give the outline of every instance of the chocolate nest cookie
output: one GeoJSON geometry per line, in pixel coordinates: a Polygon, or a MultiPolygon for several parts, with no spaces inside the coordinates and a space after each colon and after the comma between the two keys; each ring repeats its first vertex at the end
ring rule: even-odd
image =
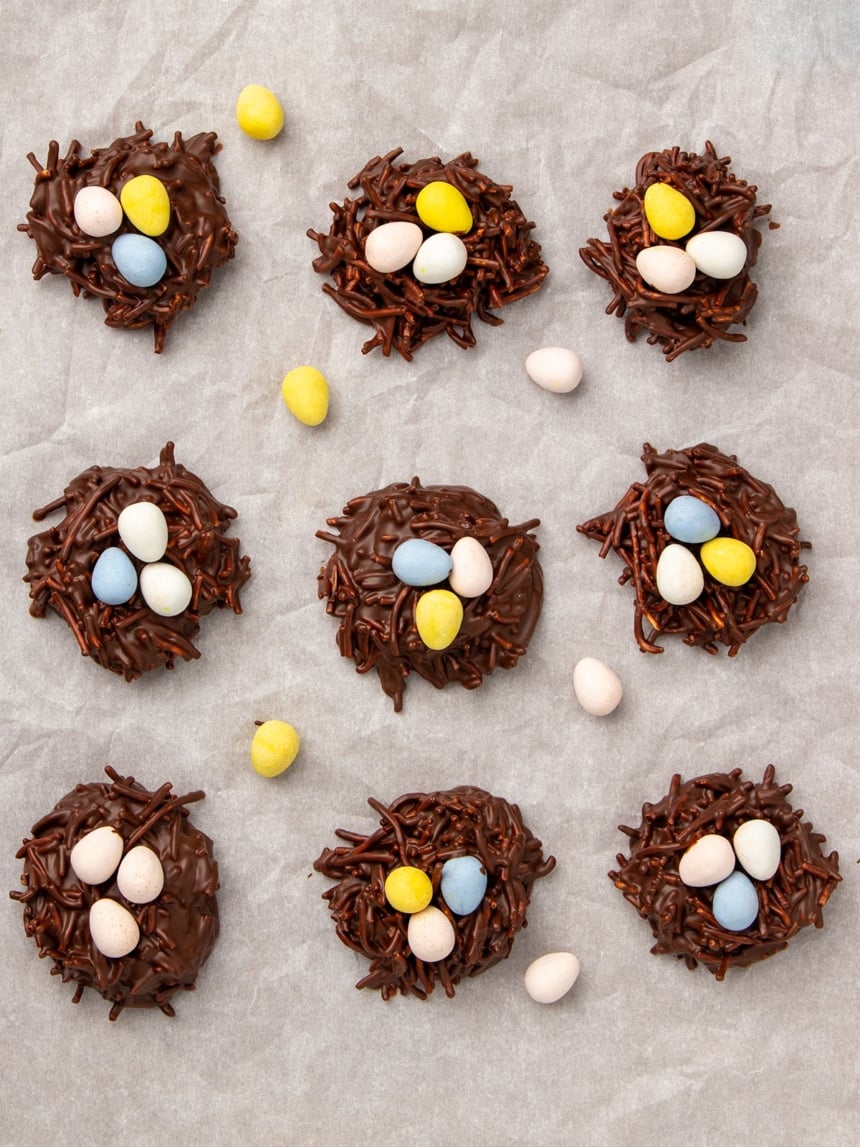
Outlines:
{"type": "Polygon", "coordinates": [[[26,222],[18,227],[35,241],[38,251],[32,274],[37,281],[48,272],[67,276],[75,295],[101,298],[107,326],[131,329],[153,326],[155,353],[162,352],[167,331],[181,311],[192,308],[200,291],[209,285],[213,271],[232,259],[238,238],[227,215],[213,158],[220,149],[215,132],[197,134],[187,140],[177,131],[171,144],[152,142],[152,131],[137,122],[134,135],[117,138],[109,147],[96,149],[88,156],[82,155],[80,142],[74,140],[61,160],[58,142],[51,141],[44,165],[31,152],[28,157],[37,174],[26,222]],[[141,234],[121,210],[115,228],[106,235],[85,233],[76,218],[76,197],[83,188],[104,187],[119,199],[130,179],[145,175],[159,180],[169,199],[169,214],[163,232],[141,234]],[[154,257],[160,258],[150,243],[161,249],[167,265],[158,281],[146,286],[136,285],[118,270],[113,246],[119,235],[129,234],[154,257]]]}
{"type": "Polygon", "coordinates": [[[477,169],[478,162],[468,151],[444,164],[437,156],[410,163],[394,163],[403,150],[399,148],[369,161],[348,183],[349,189],[360,189],[357,198],[329,204],[334,217],[328,233],[307,230],[322,252],[313,262],[314,270],[333,279],[322,287],[351,317],[374,327],[375,333],[361,348],[365,354],[380,346],[385,357],[394,349],[407,360],[432,337],[444,333],[463,349],[476,345],[472,317],[495,326],[504,321],[491,312],[538,291],[549,269],[540,259],[541,247],[530,235],[536,224],[528,221],[511,195],[512,187],[498,184],[477,169]],[[424,187],[435,182],[449,183],[465,199],[473,221],[469,231],[458,235],[466,249],[465,267],[451,279],[427,283],[418,280],[411,267],[411,256],[395,271],[377,271],[367,260],[365,246],[368,236],[382,224],[413,223],[426,239],[434,233],[418,214],[415,201],[424,187]]]}
{"type": "Polygon", "coordinates": [[[171,670],[177,657],[188,661],[201,656],[193,643],[202,618],[217,606],[241,613],[240,589],[250,576],[250,559],[239,555],[239,539],[225,536],[237,511],[217,501],[198,477],[175,461],[172,441],[162,450],[158,467],[129,469],[93,466],[74,478],[61,497],[34,512],[37,522],[63,508],[64,520],[29,539],[25,580],[30,586],[30,614],[43,619],[49,608],[63,618],[72,630],[82,653],[130,681],[160,666],[171,670]],[[119,517],[133,505],[132,515],[144,514],[125,527],[119,517]],[[119,582],[119,592],[113,595],[114,583],[119,582]]]}
{"type": "Polygon", "coordinates": [[[477,787],[461,786],[445,792],[405,794],[387,806],[372,798],[367,802],[380,816],[380,828],[369,836],[338,829],[335,834],[349,844],[322,851],[313,868],[338,882],[324,893],[341,942],[371,961],[369,971],[355,987],[378,989],[385,1000],[400,993],[426,999],[438,980],[449,998],[463,977],[479,975],[510,954],[517,931],[526,926],[532,883],[555,868],[554,857],[544,859],[541,844],[524,825],[518,807],[477,787]],[[388,896],[399,901],[389,877],[407,876],[426,887],[426,894],[403,910],[393,906],[388,896]]]}
{"type": "Polygon", "coordinates": [[[633,483],[614,509],[577,526],[577,530],[601,544],[601,558],[613,549],[626,565],[618,584],[632,583],[635,593],[634,634],[643,652],[662,653],[656,637],[681,636],[685,644],[698,646],[715,655],[719,644],[727,645],[729,657],[737,654],[742,644],[766,623],[783,623],[808,578],[806,566],[800,563],[800,553],[811,544],[800,539],[795,510],[785,507],[772,487],[748,473],[734,458],[705,443],[659,454],[646,442],[642,458],[648,477],[644,483],[633,483]],[[699,580],[699,592],[687,602],[667,600],[663,569],[671,563],[681,557],[699,580]],[[674,509],[684,505],[713,520],[710,531],[687,533],[676,524],[667,529],[671,504],[680,498],[674,509]],[[726,557],[748,563],[737,577],[723,568],[726,557]],[[718,554],[727,538],[729,554],[718,554]]]}
{"type": "Polygon", "coordinates": [[[785,949],[791,937],[808,924],[823,927],[822,910],[840,878],[836,851],[825,857],[820,846],[827,839],[802,820],[804,810],[793,810],[786,798],[793,786],[774,784],[775,769],[769,764],[760,783],[741,780],[742,769],[706,775],[684,782],[675,774],[668,794],[655,804],[644,803],[640,828],[619,827],[630,839],[630,856],[617,855],[618,870],[609,873],[610,879],[649,924],[656,941],[651,953],[673,955],[693,970],[700,962],[721,981],[730,967],[747,967],[785,949]],[[710,875],[693,860],[692,846],[702,851],[702,843],[721,846],[728,854],[729,875],[714,869],[710,875]],[[739,892],[750,900],[749,925],[733,915],[730,899],[739,892]],[[698,869],[695,886],[684,884],[686,862],[691,873],[698,869]],[[770,846],[773,837],[772,858],[765,868],[758,868],[770,846]],[[752,848],[751,835],[760,839],[752,848]],[[731,884],[731,893],[720,897],[731,884]]]}
{"type": "Polygon", "coordinates": [[[376,668],[382,688],[400,712],[408,674],[413,671],[440,689],[454,681],[472,690],[498,667],[510,669],[524,656],[540,615],[543,592],[542,571],[537,559],[539,546],[532,533],[539,519],[511,526],[489,499],[464,486],[423,486],[416,477],[409,483],[396,483],[349,501],[341,516],[327,519],[339,534],[320,531],[316,535],[336,548],[318,575],[318,596],[326,600],[326,612],[340,620],[337,641],[341,656],[353,658],[360,674],[376,668]],[[416,548],[419,555],[413,564],[403,557],[416,548]]]}
{"type": "MultiPolygon", "coordinates": [[[[755,264],[763,236],[754,226],[771,212],[770,204],[756,204],[757,187],[735,176],[729,169],[730,157],[719,158],[711,142],[706,143],[704,156],[675,148],[645,154],[637,163],[634,186],[612,193],[618,204],[604,216],[610,240],[590,238],[579,253],[588,268],[610,284],[613,294],[605,313],[624,318],[626,338],[632,342],[645,330],[648,344],[658,344],[669,362],[686,351],[710,348],[716,341],[745,342],[746,335],[732,328],[745,322],[757,299],[757,290],[748,273],[755,264]],[[739,238],[743,245],[739,262],[725,267],[695,253],[696,243],[686,252],[696,259],[685,287],[657,285],[645,278],[636,258],[647,248],[666,245],[682,252],[693,237],[713,232],[739,238]],[[645,192],[655,184],[665,185],[684,196],[692,209],[689,226],[676,241],[656,232],[645,213],[645,192]]],[[[737,241],[729,237],[720,243],[731,248],[737,241]]]]}
{"type": "Polygon", "coordinates": [[[88,986],[112,1003],[109,1018],[114,1021],[125,1007],[158,1008],[169,1017],[175,1015],[171,1000],[178,990],[193,990],[197,976],[215,944],[219,929],[217,901],[218,871],[210,838],[192,825],[186,805],[204,798],[202,790],[183,796],[173,796],[169,782],[153,792],[108,766],[109,783],[80,784],[60,800],[51,812],[38,821],[16,855],[25,862],[21,879],[26,891],[11,891],[10,896],[24,905],[24,932],[35,940],[41,956],[53,961],[52,973],[78,985],[72,1001],[77,1003],[88,986]],[[129,928],[131,949],[121,956],[106,955],[102,947],[116,951],[117,934],[129,928]],[[95,905],[109,900],[113,911],[106,924],[90,914],[95,905]],[[155,879],[148,889],[133,875],[140,862],[155,879]],[[75,852],[77,844],[90,835],[89,843],[75,852]]]}

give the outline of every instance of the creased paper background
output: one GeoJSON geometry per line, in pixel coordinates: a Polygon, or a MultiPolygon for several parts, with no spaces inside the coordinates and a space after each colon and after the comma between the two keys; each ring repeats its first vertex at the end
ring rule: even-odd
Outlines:
{"type": "Polygon", "coordinates": [[[23,934],[18,904],[2,910],[2,1144],[494,1144],[849,1144],[857,1115],[857,759],[856,676],[857,370],[856,241],[858,10],[852,3],[532,3],[161,2],[21,5],[6,1],[2,13],[2,475],[3,710],[0,725],[0,873],[6,889],[19,883],[15,851],[32,824],[78,781],[98,781],[107,762],[149,785],[208,791],[193,819],[216,840],[223,934],[193,993],[178,999],[176,1020],[130,1010],[109,1025],[106,1003],[89,991],[76,1009],[23,934]],[[475,486],[516,522],[538,515],[547,600],[528,658],[473,693],[411,681],[400,717],[375,683],[336,655],[335,625],[316,598],[316,574],[330,549],[313,534],[354,495],[409,477],[475,486]],[[32,513],[88,465],[152,465],[169,438],[179,459],[240,513],[235,529],[254,565],[241,618],[220,612],[203,623],[200,660],[130,685],[83,659],[63,622],[31,619],[22,575],[32,513]],[[364,964],[336,940],[311,863],[339,827],[373,828],[367,797],[475,783],[514,800],[559,867],[536,886],[529,921],[506,964],[424,1004],[354,991],[364,964]],[[500,329],[476,324],[478,347],[467,353],[438,338],[410,363],[359,353],[368,331],[322,296],[306,228],[328,229],[329,206],[367,159],[398,145],[409,160],[470,150],[534,221],[551,273],[541,293],[504,311],[500,329]],[[825,931],[804,930],[783,955],[723,982],[649,955],[650,932],[605,876],[643,802],[663,796],[671,777],[741,767],[756,780],[769,762],[842,861],[844,880],[827,909],[825,931]],[[710,440],[776,488],[812,542],[809,585],[785,627],[768,626],[732,661],[670,642],[660,658],[641,655],[632,636],[632,595],[575,524],[612,506],[641,470],[642,442],[662,449],[710,440]],[[77,138],[89,150],[130,132],[139,118],[161,139],[214,129],[225,146],[216,163],[239,244],[236,257],[154,357],[149,334],[107,330],[98,302],[75,300],[65,280],[31,281],[35,245],[14,229],[25,217],[34,174],[25,156],[77,138]],[[644,152],[673,145],[699,151],[709,138],[774,209],[754,277],[761,291],[744,344],[684,356],[673,365],[602,312],[610,294],[577,257],[644,152]],[[254,720],[271,717],[292,721],[304,737],[300,760],[278,781],[262,781],[247,763],[254,720]],[[331,416],[317,431],[296,424],[278,397],[282,374],[303,361],[320,367],[333,389],[331,416]],[[605,722],[586,716],[572,698],[571,669],[587,653],[611,662],[626,684],[623,706],[605,722]],[[526,997],[521,976],[532,958],[562,947],[577,952],[584,970],[572,994],[546,1009],[526,997]],[[587,368],[581,388],[563,399],[540,391],[523,374],[526,353],[552,343],[576,347],[587,368]],[[245,138],[233,119],[235,96],[248,81],[273,87],[285,105],[286,130],[270,145],[245,138]]]}

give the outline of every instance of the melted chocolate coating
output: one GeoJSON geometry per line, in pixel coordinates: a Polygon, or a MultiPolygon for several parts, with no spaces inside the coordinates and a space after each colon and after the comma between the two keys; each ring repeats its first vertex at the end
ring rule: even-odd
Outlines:
{"type": "Polygon", "coordinates": [[[477,169],[478,161],[467,152],[444,164],[437,156],[410,163],[393,164],[403,150],[399,148],[369,161],[348,183],[349,189],[361,188],[360,198],[329,204],[334,217],[329,233],[306,232],[317,243],[322,254],[313,261],[315,271],[330,275],[335,282],[322,287],[350,316],[375,328],[376,334],[361,347],[365,355],[379,345],[386,357],[394,347],[407,361],[428,340],[443,332],[463,349],[475,346],[472,315],[493,326],[503,321],[491,311],[537,292],[549,270],[540,258],[541,246],[530,237],[535,224],[526,220],[517,203],[510,198],[511,186],[497,184],[477,169]],[[462,193],[472,211],[473,227],[461,237],[469,253],[466,268],[454,280],[436,285],[423,284],[412,275],[411,263],[399,271],[385,274],[372,269],[363,256],[367,235],[380,224],[406,220],[422,227],[425,238],[433,233],[419,218],[414,203],[423,186],[436,180],[450,183],[462,193]]]}
{"type": "Polygon", "coordinates": [[[44,166],[31,153],[28,157],[37,174],[26,223],[18,226],[34,240],[39,251],[32,272],[36,280],[48,272],[66,275],[75,295],[101,297],[108,326],[130,329],[153,326],[155,353],[162,351],[167,331],[181,311],[192,308],[200,291],[209,285],[212,272],[233,257],[238,238],[228,218],[212,158],[220,149],[215,132],[200,133],[185,141],[177,131],[172,144],[151,142],[152,131],[138,121],[134,135],[118,138],[107,148],[95,149],[89,157],[82,157],[78,140],[73,140],[64,159],[59,158],[59,144],[52,140],[44,166]],[[154,240],[164,248],[168,264],[166,273],[154,287],[136,287],[118,273],[110,250],[118,234],[136,231],[125,217],[118,231],[101,239],[83,234],[74,219],[75,194],[85,186],[105,186],[119,198],[121,189],[132,177],[144,174],[156,176],[166,187],[171,205],[169,228],[154,240]]]}
{"type": "Polygon", "coordinates": [[[632,343],[643,329],[648,333],[647,343],[660,345],[668,362],[687,351],[710,348],[715,341],[746,342],[746,335],[728,328],[745,322],[757,299],[757,288],[749,277],[749,269],[755,264],[762,236],[753,225],[770,213],[771,205],[756,205],[756,188],[729,171],[730,157],[719,158],[710,140],[702,156],[675,148],[645,154],[637,164],[634,187],[612,193],[619,204],[604,216],[609,234],[609,243],[591,237],[579,253],[588,268],[611,285],[614,295],[605,312],[624,317],[626,338],[632,343]],[[697,271],[693,284],[681,294],[664,294],[651,287],[640,277],[635,260],[642,249],[658,244],[683,248],[694,234],[715,230],[734,232],[747,247],[747,263],[735,277],[721,281],[697,271]],[[668,184],[688,198],[696,211],[696,224],[691,232],[675,243],[654,234],[644,213],[643,200],[647,187],[658,182],[668,184]]]}
{"type": "MultiPolygon", "coordinates": [[[[172,441],[163,450],[156,468],[139,467],[132,470],[94,466],[75,477],[60,498],[32,514],[38,521],[64,507],[66,514],[63,522],[29,538],[25,582],[30,583],[31,615],[44,618],[49,607],[68,623],[83,654],[130,681],[157,667],[173,668],[176,656],[189,661],[201,655],[193,644],[202,618],[217,606],[241,613],[240,588],[250,578],[250,559],[239,555],[239,539],[223,536],[238,513],[215,499],[200,479],[174,460],[172,441]],[[168,545],[163,560],[183,570],[193,585],[192,597],[187,609],[175,617],[164,617],[149,610],[138,587],[129,602],[111,607],[94,598],[90,575],[99,556],[109,546],[122,546],[117,531],[117,517],[128,504],[150,500],[162,510],[168,522],[168,545]]],[[[127,553],[139,572],[142,562],[127,553]]]]}
{"type": "Polygon", "coordinates": [[[808,924],[823,927],[822,909],[840,879],[837,852],[825,857],[820,847],[827,837],[813,831],[811,823],[802,823],[803,810],[793,810],[786,798],[793,786],[774,784],[775,767],[767,765],[761,784],[741,780],[742,770],[702,776],[682,783],[680,775],[673,776],[669,793],[656,804],[644,803],[640,828],[619,827],[630,839],[630,858],[618,853],[618,870],[608,873],[618,889],[648,922],[657,941],[651,952],[684,958],[688,968],[695,969],[699,961],[721,981],[730,966],[746,967],[785,949],[791,937],[808,924]],[[752,819],[767,819],[779,832],[783,855],[776,873],[767,881],[754,881],[760,904],[758,919],[747,929],[737,932],[724,930],[712,916],[712,888],[688,888],[679,877],[679,863],[685,851],[701,837],[715,831],[730,839],[741,824],[752,819]]]}
{"type": "Polygon", "coordinates": [[[338,829],[335,834],[349,844],[323,851],[313,868],[338,882],[324,893],[341,942],[371,960],[370,970],[355,987],[378,989],[385,1000],[400,993],[426,999],[438,979],[449,998],[463,977],[478,975],[509,955],[517,932],[525,926],[533,881],[554,869],[555,858],[543,858],[541,842],[524,826],[518,807],[475,787],[461,786],[445,792],[404,794],[387,807],[371,797],[368,802],[380,815],[381,828],[369,836],[338,829]],[[390,869],[403,865],[417,866],[429,875],[434,889],[433,904],[447,915],[455,931],[455,947],[449,956],[439,962],[425,962],[412,955],[407,939],[408,916],[392,908],[385,899],[384,884],[390,869]],[[488,875],[488,887],[480,905],[468,916],[453,915],[439,894],[442,866],[447,859],[468,854],[479,858],[488,875]]]}
{"type": "MultiPolygon", "coordinates": [[[[615,509],[577,526],[577,530],[601,544],[601,558],[613,548],[626,565],[618,584],[632,581],[635,591],[634,635],[643,652],[661,653],[656,636],[682,636],[685,644],[698,646],[715,655],[718,642],[728,646],[728,656],[735,656],[744,642],[766,623],[783,623],[808,578],[807,567],[799,563],[800,552],[811,544],[800,540],[795,510],[785,507],[771,486],[753,477],[731,456],[724,455],[706,442],[685,450],[669,450],[660,455],[646,442],[642,458],[649,480],[631,485],[615,509]],[[656,565],[665,546],[674,541],[663,525],[663,510],[677,495],[691,494],[713,507],[721,521],[720,535],[735,537],[749,545],[756,555],[756,570],[747,584],[734,588],[715,581],[704,567],[704,591],[690,605],[676,606],[664,601],[656,587],[656,565]],[[647,637],[642,627],[645,620],[652,627],[647,637]]],[[[686,546],[696,554],[698,546],[686,546]]]]}
{"type": "Polygon", "coordinates": [[[109,767],[105,769],[112,783],[80,784],[59,801],[52,811],[36,823],[16,856],[25,861],[21,881],[26,891],[11,891],[10,896],[24,905],[24,931],[35,940],[41,956],[53,961],[52,973],[78,985],[72,1002],[77,1003],[88,986],[113,1003],[108,1017],[114,1021],[125,1007],[158,1008],[169,1017],[175,1014],[170,1000],[180,989],[193,990],[199,970],[208,958],[220,931],[217,905],[218,871],[210,838],[191,824],[186,805],[204,798],[202,790],[181,797],[172,795],[170,782],[152,792],[109,767]],[[166,876],[163,891],[155,901],[140,906],[126,901],[117,887],[115,874],[98,887],[79,881],[68,861],[73,846],[87,833],[108,824],[124,838],[126,851],[140,843],[157,853],[166,876]],[[107,958],[94,945],[89,930],[89,908],[103,896],[116,900],[132,913],[140,928],[140,941],[132,952],[121,958],[107,958]]]}
{"type": "Polygon", "coordinates": [[[417,477],[410,483],[398,483],[351,500],[340,517],[327,519],[340,535],[317,531],[317,536],[335,546],[335,552],[318,574],[318,597],[327,599],[327,612],[341,620],[337,640],[341,656],[354,658],[359,674],[376,668],[383,691],[394,700],[395,711],[401,711],[406,678],[412,670],[440,689],[454,680],[471,690],[497,667],[512,668],[526,651],[540,614],[543,594],[542,570],[537,560],[539,545],[529,531],[539,525],[538,518],[512,527],[491,501],[467,487],[422,485],[417,477]],[[411,537],[431,541],[448,551],[465,535],[473,536],[488,550],[495,576],[487,592],[474,599],[461,598],[465,615],[454,643],[439,652],[429,649],[420,638],[415,621],[415,605],[425,589],[403,584],[392,571],[391,558],[398,545],[411,537]]]}

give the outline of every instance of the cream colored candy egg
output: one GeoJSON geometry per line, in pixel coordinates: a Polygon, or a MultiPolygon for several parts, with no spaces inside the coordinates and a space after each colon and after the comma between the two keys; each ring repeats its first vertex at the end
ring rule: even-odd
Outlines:
{"type": "Polygon", "coordinates": [[[465,269],[468,259],[468,251],[462,240],[456,235],[444,231],[432,235],[424,241],[416,254],[412,267],[413,273],[420,282],[430,285],[451,281],[465,269]]]}
{"type": "Polygon", "coordinates": [[[113,899],[104,898],[97,901],[91,906],[89,914],[89,927],[93,942],[101,953],[110,958],[120,958],[131,952],[138,945],[140,933],[137,922],[132,914],[122,905],[113,899]]]}
{"type": "Polygon", "coordinates": [[[733,232],[717,231],[699,232],[686,243],[685,252],[693,259],[698,270],[711,277],[723,280],[735,277],[743,268],[747,259],[747,247],[744,241],[733,232]]]}
{"type": "Polygon", "coordinates": [[[455,929],[444,912],[434,906],[429,906],[411,916],[407,928],[407,940],[412,953],[416,958],[425,962],[436,962],[446,958],[454,948],[456,937],[455,929]]]}
{"type": "Polygon", "coordinates": [[[120,192],[120,202],[126,215],[135,228],[143,234],[152,238],[158,237],[166,231],[169,224],[171,206],[166,186],[157,177],[145,174],[134,177],[123,186],[120,192]]]}
{"type": "Polygon", "coordinates": [[[686,251],[667,245],[657,245],[643,248],[636,257],[636,266],[641,277],[657,291],[666,294],[678,294],[687,289],[694,280],[697,268],[695,261],[686,251]]]}
{"type": "Polygon", "coordinates": [[[117,527],[120,537],[126,547],[135,557],[145,562],[155,562],[160,560],[166,551],[168,540],[168,525],[164,514],[160,508],[151,502],[141,501],[126,506],[118,516],[117,527]]]}
{"type": "Polygon", "coordinates": [[[699,597],[704,587],[704,576],[701,567],[694,554],[684,546],[676,543],[671,543],[664,548],[658,560],[655,573],[657,589],[663,599],[672,605],[683,605],[691,603],[699,597]]]}
{"type": "Polygon", "coordinates": [[[423,232],[417,224],[406,221],[395,221],[380,225],[368,234],[365,244],[365,258],[372,269],[384,274],[393,273],[403,268],[413,260],[424,240],[423,232]]]}
{"type": "Polygon", "coordinates": [[[606,716],[615,710],[623,697],[623,688],[620,680],[612,668],[597,658],[587,656],[576,663],[573,675],[574,692],[580,705],[590,714],[598,716],[606,716]]]}
{"type": "Polygon", "coordinates": [[[312,427],[321,424],[327,416],[329,404],[329,387],[324,375],[314,367],[306,365],[293,368],[283,379],[281,388],[283,401],[292,414],[303,424],[312,427]]]}
{"type": "Polygon", "coordinates": [[[781,858],[781,843],[778,830],[771,822],[761,819],[752,819],[741,824],[733,835],[732,843],[739,862],[750,876],[758,880],[768,880],[777,872],[781,858]]]}
{"type": "Polygon", "coordinates": [[[123,220],[123,211],[121,203],[109,189],[99,186],[87,186],[80,189],[75,197],[73,210],[76,223],[84,234],[94,237],[104,237],[118,230],[123,220]]]}
{"type": "Polygon", "coordinates": [[[280,133],[284,124],[284,114],[283,109],[276,95],[266,87],[256,84],[249,84],[241,91],[236,104],[236,119],[242,131],[252,138],[265,141],[273,139],[280,133]]]}
{"type": "Polygon", "coordinates": [[[143,845],[134,846],[124,857],[117,873],[117,885],[121,893],[130,903],[145,904],[154,900],[161,894],[164,884],[164,872],[160,859],[152,849],[143,845]]]}
{"type": "Polygon", "coordinates": [[[530,379],[543,389],[555,393],[568,393],[577,387],[583,375],[583,366],[578,354],[569,348],[553,346],[539,349],[530,353],[525,360],[525,370],[530,379]]]}
{"type": "Polygon", "coordinates": [[[530,997],[538,1003],[547,1004],[556,1002],[569,992],[580,973],[580,962],[576,956],[568,952],[553,952],[540,957],[531,963],[525,973],[524,981],[526,990],[530,997]]]}
{"type": "Polygon", "coordinates": [[[728,877],[735,868],[735,854],[731,844],[727,838],[718,833],[711,833],[700,838],[682,855],[679,865],[679,875],[683,883],[689,887],[706,887],[718,884],[728,877]]]}
{"type": "Polygon", "coordinates": [[[452,567],[448,577],[449,586],[457,594],[466,598],[475,598],[486,592],[492,584],[494,577],[492,561],[488,552],[478,539],[470,535],[464,535],[453,546],[450,553],[452,567]]]}
{"type": "Polygon", "coordinates": [[[274,777],[288,769],[297,757],[300,746],[300,737],[293,726],[280,720],[268,720],[259,725],[252,740],[251,749],[251,758],[252,766],[259,775],[266,777],[274,777]]]}
{"type": "Polygon", "coordinates": [[[98,885],[109,879],[116,870],[121,860],[124,844],[122,836],[112,826],[101,826],[82,837],[72,848],[69,858],[72,869],[79,880],[87,884],[98,885]]]}
{"type": "Polygon", "coordinates": [[[174,565],[164,562],[154,562],[146,565],[140,570],[139,583],[141,592],[148,607],[156,614],[166,617],[177,616],[187,608],[191,600],[193,590],[192,583],[184,572],[174,565]]]}

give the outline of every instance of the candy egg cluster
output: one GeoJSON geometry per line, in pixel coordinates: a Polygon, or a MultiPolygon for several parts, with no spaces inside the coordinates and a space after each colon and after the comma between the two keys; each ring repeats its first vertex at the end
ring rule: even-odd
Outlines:
{"type": "Polygon", "coordinates": [[[657,590],[665,601],[673,605],[685,605],[697,600],[704,588],[704,575],[702,567],[719,583],[732,587],[742,586],[751,579],[756,569],[756,556],[751,547],[739,539],[719,535],[721,521],[715,510],[701,499],[691,495],[682,495],[673,499],[664,510],[663,524],[668,534],[676,540],[665,546],[658,559],[655,572],[657,590]],[[687,545],[700,545],[698,559],[687,545]]]}
{"type": "Polygon", "coordinates": [[[769,820],[752,819],[742,823],[735,831],[731,840],[718,833],[710,833],[701,837],[684,852],[679,864],[679,875],[682,882],[690,888],[713,888],[712,911],[718,924],[728,931],[742,931],[754,924],[759,912],[759,899],[753,880],[769,881],[778,870],[781,858],[781,843],[778,831],[769,820]],[[737,861],[745,871],[736,868],[737,861]]]}
{"type": "Polygon", "coordinates": [[[121,187],[119,199],[105,186],[88,186],[81,188],[75,196],[73,212],[76,223],[84,234],[98,239],[116,233],[125,219],[136,229],[116,236],[111,248],[111,255],[118,272],[133,286],[148,288],[158,283],[167,271],[167,258],[164,250],[155,240],[168,229],[171,212],[170,199],[164,183],[154,175],[136,175],[121,187]]]}
{"type": "MultiPolygon", "coordinates": [[[[393,909],[410,916],[407,928],[407,940],[412,953],[417,959],[427,962],[435,962],[445,959],[452,951],[456,942],[456,931],[448,915],[440,908],[432,904],[433,886],[430,877],[421,869],[407,864],[392,869],[385,880],[384,891],[387,902],[393,909]]],[[[482,902],[488,883],[487,873],[479,858],[471,854],[447,859],[442,867],[438,893],[451,913],[458,916],[467,916],[476,910],[482,902]]]]}
{"type": "Polygon", "coordinates": [[[392,570],[401,582],[415,588],[428,589],[418,599],[415,609],[415,624],[422,641],[431,650],[440,651],[449,647],[457,637],[463,621],[464,610],[461,598],[477,598],[488,590],[494,578],[492,561],[485,547],[472,535],[463,535],[448,553],[442,546],[424,539],[410,538],[398,545],[392,556],[392,570]],[[447,578],[450,588],[437,588],[447,578]]]}
{"type": "Polygon", "coordinates": [[[463,272],[468,260],[468,250],[459,235],[469,233],[473,225],[472,211],[463,195],[454,185],[437,179],[426,184],[416,196],[415,209],[419,219],[432,233],[427,237],[418,223],[404,220],[385,223],[371,231],[365,242],[365,259],[372,269],[382,274],[393,274],[411,263],[413,276],[421,283],[433,285],[449,282],[463,272]]]}

